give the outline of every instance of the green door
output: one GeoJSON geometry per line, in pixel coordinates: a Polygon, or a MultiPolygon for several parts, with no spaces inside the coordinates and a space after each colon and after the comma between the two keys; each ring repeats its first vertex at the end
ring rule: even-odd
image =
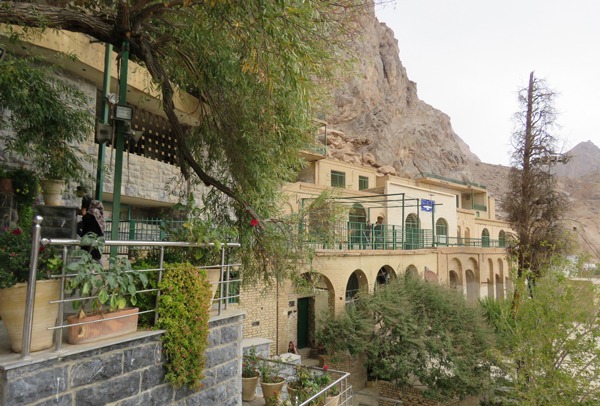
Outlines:
{"type": "Polygon", "coordinates": [[[309,344],[309,298],[302,298],[298,299],[297,308],[298,306],[297,329],[297,348],[306,348],[309,344]]]}

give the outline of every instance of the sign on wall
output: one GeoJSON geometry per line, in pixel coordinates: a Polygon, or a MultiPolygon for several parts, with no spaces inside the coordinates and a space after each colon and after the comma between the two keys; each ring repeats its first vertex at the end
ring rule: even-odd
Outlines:
{"type": "Polygon", "coordinates": [[[421,201],[421,210],[425,212],[432,212],[434,204],[435,204],[433,200],[423,199],[421,201]]]}

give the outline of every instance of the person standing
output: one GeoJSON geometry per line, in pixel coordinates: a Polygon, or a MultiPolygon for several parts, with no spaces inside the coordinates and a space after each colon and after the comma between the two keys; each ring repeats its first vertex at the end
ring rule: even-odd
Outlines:
{"type": "MultiPolygon", "coordinates": [[[[80,237],[82,237],[90,233],[94,234],[98,237],[103,237],[104,235],[105,223],[103,206],[101,202],[92,199],[88,196],[84,196],[82,199],[81,214],[82,212],[82,219],[77,228],[78,228],[77,232],[80,237]]],[[[96,261],[100,261],[102,256],[99,250],[90,246],[82,246],[82,249],[87,250],[96,261]]]]}

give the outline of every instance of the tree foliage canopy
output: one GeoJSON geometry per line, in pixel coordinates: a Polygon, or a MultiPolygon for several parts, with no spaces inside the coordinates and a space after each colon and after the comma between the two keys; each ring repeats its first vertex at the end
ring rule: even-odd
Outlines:
{"type": "Polygon", "coordinates": [[[565,264],[554,259],[552,269],[544,271],[544,277],[536,280],[535,285],[527,288],[532,290],[532,297],[522,294],[523,299],[518,314],[513,314],[510,302],[483,301],[483,306],[489,319],[495,327],[499,352],[496,364],[501,370],[497,373],[498,386],[505,389],[496,393],[496,400],[509,403],[540,405],[597,404],[600,399],[600,326],[599,322],[600,311],[597,306],[598,290],[590,281],[576,281],[567,279],[564,272],[565,264]]]}
{"type": "Polygon", "coordinates": [[[334,323],[324,323],[319,338],[329,340],[323,343],[326,347],[331,346],[338,351],[348,350],[352,353],[366,352],[371,373],[381,379],[389,380],[400,386],[419,384],[426,385],[426,395],[442,399],[449,399],[484,393],[490,382],[490,360],[487,354],[493,344],[492,333],[478,309],[468,304],[463,295],[455,290],[408,276],[392,280],[389,284],[377,289],[373,295],[362,295],[347,315],[336,316],[334,323]],[[358,331],[357,337],[350,340],[340,340],[339,337],[355,336],[353,330],[358,331]],[[366,328],[365,324],[370,324],[371,328],[366,328]]]}
{"type": "MultiPolygon", "coordinates": [[[[0,22],[25,28],[27,32],[52,28],[83,33],[95,39],[113,45],[118,52],[128,48],[131,58],[147,68],[162,96],[163,108],[175,135],[182,172],[186,177],[212,187],[204,202],[212,211],[209,215],[212,219],[231,223],[237,221],[243,239],[262,240],[261,244],[250,244],[250,249],[261,250],[269,247],[271,238],[282,238],[265,230],[265,219],[277,217],[280,204],[278,194],[284,182],[293,180],[301,164],[298,151],[314,140],[314,119],[326,104],[322,102],[346,55],[348,41],[352,40],[355,16],[372,3],[364,0],[306,0],[274,1],[250,0],[241,2],[222,0],[124,1],[74,1],[50,0],[45,2],[15,1],[0,1],[0,22]],[[184,127],[179,121],[173,105],[174,93],[181,90],[191,93],[199,99],[200,125],[194,128],[184,127]],[[251,218],[260,220],[258,227],[248,227],[251,218]]],[[[274,267],[263,261],[259,267],[249,268],[267,272],[274,267]]],[[[258,252],[259,259],[273,257],[268,252],[258,252]]]]}

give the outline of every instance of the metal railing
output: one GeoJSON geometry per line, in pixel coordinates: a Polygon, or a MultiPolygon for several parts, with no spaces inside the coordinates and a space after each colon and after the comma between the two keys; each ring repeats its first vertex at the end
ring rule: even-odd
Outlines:
{"type": "MultiPolygon", "coordinates": [[[[107,320],[132,316],[105,317],[97,321],[72,324],[63,324],[64,316],[64,304],[80,299],[76,297],[65,299],[65,279],[76,275],[65,272],[69,259],[69,249],[80,245],[80,240],[72,239],[53,239],[41,238],[42,230],[41,224],[44,219],[40,216],[35,216],[32,235],[32,246],[24,322],[21,358],[29,357],[33,323],[34,302],[39,250],[40,246],[62,246],[62,257],[63,263],[62,274],[52,276],[61,280],[59,300],[49,302],[49,304],[58,304],[58,318],[56,326],[52,328],[56,331],[55,342],[55,351],[60,350],[62,343],[62,335],[63,329],[73,326],[102,322],[107,320]]],[[[239,247],[240,243],[222,243],[220,251],[220,264],[198,266],[204,269],[220,269],[220,275],[219,282],[215,282],[219,287],[216,297],[212,299],[213,304],[212,309],[218,315],[227,308],[232,299],[239,299],[239,289],[240,279],[232,277],[232,268],[241,266],[238,264],[226,264],[227,250],[239,247]]],[[[184,242],[158,241],[136,241],[109,240],[104,243],[109,247],[113,246],[126,247],[152,247],[160,249],[158,268],[136,270],[139,272],[156,273],[157,281],[156,287],[161,280],[164,267],[164,248],[203,248],[214,247],[213,243],[203,244],[184,242]]],[[[137,293],[156,293],[156,304],[160,295],[160,290],[156,288],[137,291],[137,293]]],[[[157,310],[156,306],[152,309],[141,311],[136,314],[153,313],[157,318],[157,310]]]]}
{"type": "Polygon", "coordinates": [[[308,224],[302,226],[307,235],[306,243],[318,249],[343,250],[406,250],[429,249],[438,247],[461,246],[488,247],[505,247],[505,240],[494,240],[487,238],[464,238],[450,237],[446,235],[434,235],[434,230],[409,227],[403,227],[395,225],[380,225],[355,222],[333,224],[333,232],[320,234],[317,230],[323,226],[312,227],[308,224]]]}
{"type": "MultiPolygon", "coordinates": [[[[268,359],[258,357],[259,362],[273,363],[277,365],[275,368],[281,371],[277,374],[286,380],[281,401],[289,400],[293,406],[307,406],[313,404],[314,401],[321,400],[329,394],[335,388],[339,389],[338,406],[352,406],[352,400],[353,394],[352,387],[347,380],[351,373],[329,369],[325,371],[321,368],[304,366],[283,361],[279,359],[268,359]],[[319,389],[315,394],[305,401],[301,401],[297,399],[291,399],[287,390],[287,383],[291,381],[294,377],[294,369],[297,367],[305,368],[310,370],[315,374],[329,374],[331,377],[331,383],[319,389]]],[[[331,400],[325,400],[325,403],[318,403],[325,406],[335,404],[335,402],[332,398],[331,400]]],[[[257,389],[257,395],[262,396],[262,392],[258,384],[257,389]]]]}

